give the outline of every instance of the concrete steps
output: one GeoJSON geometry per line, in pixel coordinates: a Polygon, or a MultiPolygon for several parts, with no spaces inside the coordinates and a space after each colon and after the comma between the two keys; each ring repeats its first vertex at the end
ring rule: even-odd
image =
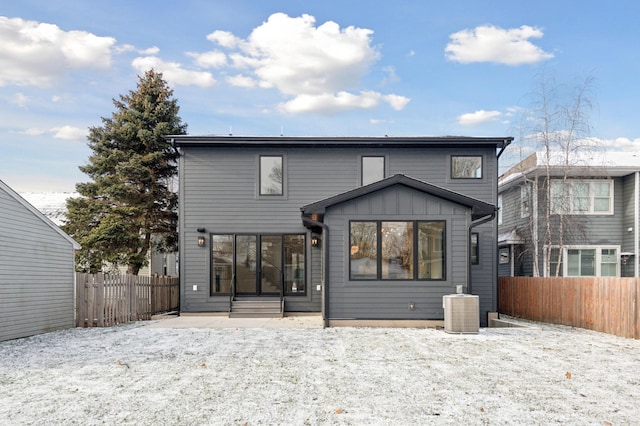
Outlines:
{"type": "Polygon", "coordinates": [[[254,299],[233,300],[231,304],[231,311],[228,316],[231,318],[274,318],[283,317],[283,309],[279,298],[258,298],[254,299]]]}

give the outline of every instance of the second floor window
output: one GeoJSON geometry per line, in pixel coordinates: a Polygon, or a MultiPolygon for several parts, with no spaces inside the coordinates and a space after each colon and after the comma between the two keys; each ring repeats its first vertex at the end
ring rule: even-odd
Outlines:
{"type": "Polygon", "coordinates": [[[283,156],[260,156],[260,165],[259,163],[260,170],[259,174],[260,178],[259,189],[260,187],[260,195],[283,195],[283,156]]]}
{"type": "Polygon", "coordinates": [[[385,156],[362,156],[361,159],[361,169],[362,173],[361,180],[363,186],[381,180],[385,178],[385,156]]]}
{"type": "Polygon", "coordinates": [[[551,213],[560,214],[613,214],[613,180],[583,180],[573,179],[571,180],[552,180],[550,188],[550,209],[551,213]]]}
{"type": "Polygon", "coordinates": [[[454,179],[482,179],[482,156],[476,156],[466,155],[464,156],[451,156],[451,177],[454,179]]]}

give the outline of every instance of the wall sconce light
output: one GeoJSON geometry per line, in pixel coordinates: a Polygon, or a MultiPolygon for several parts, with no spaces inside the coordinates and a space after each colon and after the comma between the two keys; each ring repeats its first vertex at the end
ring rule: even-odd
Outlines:
{"type": "Polygon", "coordinates": [[[197,241],[198,246],[200,247],[204,247],[205,245],[205,237],[203,236],[198,236],[197,241]]]}
{"type": "Polygon", "coordinates": [[[320,245],[320,239],[317,235],[313,235],[311,238],[311,246],[315,248],[318,248],[320,245]]]}
{"type": "Polygon", "coordinates": [[[624,252],[620,254],[620,259],[622,264],[625,265],[626,265],[630,257],[634,255],[633,253],[625,252],[624,252]]]}

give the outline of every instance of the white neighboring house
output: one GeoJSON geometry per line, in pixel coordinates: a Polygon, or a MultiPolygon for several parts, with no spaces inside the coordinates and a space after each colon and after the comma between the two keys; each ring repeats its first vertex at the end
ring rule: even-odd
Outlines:
{"type": "MultiPolygon", "coordinates": [[[[66,199],[80,197],[80,194],[76,192],[64,192],[52,193],[25,193],[19,194],[57,225],[60,226],[64,224],[66,220],[66,199]]],[[[151,276],[155,275],[168,276],[177,276],[177,252],[171,253],[160,253],[153,250],[149,258],[149,263],[139,271],[139,276],[151,276]]],[[[126,273],[127,266],[122,266],[118,268],[118,272],[122,273],[126,273]]]]}
{"type": "Polygon", "coordinates": [[[25,337],[61,329],[74,327],[75,251],[81,246],[54,223],[3,182],[0,180],[0,341],[25,337]]]}

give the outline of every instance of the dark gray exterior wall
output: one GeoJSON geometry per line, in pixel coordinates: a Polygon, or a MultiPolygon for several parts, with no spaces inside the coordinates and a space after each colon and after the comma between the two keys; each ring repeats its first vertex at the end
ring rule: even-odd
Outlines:
{"type": "Polygon", "coordinates": [[[470,221],[468,209],[446,201],[435,198],[402,186],[398,186],[330,208],[325,217],[330,230],[330,248],[329,311],[327,316],[331,319],[442,319],[444,315],[442,307],[442,295],[455,293],[456,284],[467,286],[467,278],[468,274],[466,257],[457,255],[468,251],[466,230],[470,221]],[[443,220],[446,224],[446,263],[445,280],[421,281],[350,281],[349,276],[349,224],[350,220],[443,220]],[[409,310],[409,302],[414,302],[414,311],[409,310]]]}
{"type": "Polygon", "coordinates": [[[24,337],[60,329],[70,328],[74,327],[74,248],[72,243],[57,232],[42,218],[16,199],[17,194],[11,195],[0,187],[0,341],[24,337]]]}
{"type": "MultiPolygon", "coordinates": [[[[322,294],[315,289],[321,284],[321,250],[310,247],[310,232],[302,224],[299,207],[360,187],[360,156],[365,155],[384,155],[386,159],[386,177],[399,173],[496,205],[497,158],[495,148],[400,148],[266,147],[212,147],[182,146],[180,162],[180,242],[181,309],[185,312],[227,312],[229,304],[228,297],[209,297],[210,233],[307,233],[307,273],[308,291],[305,297],[293,296],[286,298],[286,310],[321,312],[322,294]],[[285,196],[271,199],[257,196],[258,155],[284,155],[285,196]],[[483,179],[451,180],[450,175],[450,154],[483,155],[483,179]],[[203,248],[197,246],[198,228],[206,228],[207,246],[203,248]]],[[[483,294],[481,303],[483,311],[496,310],[495,289],[497,272],[495,264],[495,237],[498,228],[494,221],[480,227],[483,261],[492,260],[491,264],[473,270],[473,291],[483,294]]],[[[422,297],[437,296],[422,313],[439,316],[436,305],[441,306],[443,288],[436,288],[422,297]]],[[[466,258],[468,245],[461,246],[460,235],[451,240],[459,244],[449,255],[453,258],[466,258]]],[[[331,251],[331,270],[333,274],[344,259],[337,259],[341,255],[331,251]]],[[[334,243],[333,238],[345,238],[340,231],[331,229],[331,247],[334,243]]],[[[456,290],[450,281],[446,291],[456,290]]],[[[461,226],[458,232],[466,233],[466,228],[461,226]]],[[[401,291],[403,301],[407,295],[401,291]]],[[[404,313],[408,312],[402,301],[404,313]]],[[[361,303],[352,298],[354,304],[361,303]]]]}

